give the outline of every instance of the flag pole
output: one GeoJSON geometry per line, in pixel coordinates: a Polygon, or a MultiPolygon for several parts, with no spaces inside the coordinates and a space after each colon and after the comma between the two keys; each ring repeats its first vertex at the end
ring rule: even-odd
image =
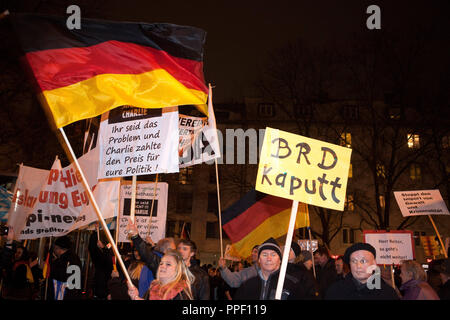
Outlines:
{"type": "MultiPolygon", "coordinates": [[[[117,212],[116,223],[115,239],[115,243],[117,247],[119,235],[120,214],[120,194],[121,194],[120,190],[121,188],[119,186],[119,195],[118,199],[119,207],[117,212]]],[[[122,179],[120,179],[120,183],[121,181],[122,183],[122,179]]],[[[120,184],[121,187],[121,183],[120,184]]]]}
{"type": "MultiPolygon", "coordinates": [[[[152,203],[151,208],[150,214],[149,227],[149,233],[151,229],[151,227],[150,229],[152,222],[152,217],[154,205],[154,203],[156,196],[158,180],[158,174],[157,172],[156,176],[154,188],[152,203]]],[[[150,236],[150,233],[149,234],[150,236]]]]}
{"type": "Polygon", "coordinates": [[[275,299],[277,300],[281,300],[281,296],[285,278],[287,265],[288,263],[289,254],[291,247],[292,239],[297,215],[298,207],[298,200],[293,200],[291,211],[290,220],[287,234],[286,239],[280,271],[276,290],[275,299]]]}
{"type": "Polygon", "coordinates": [[[445,259],[446,258],[448,258],[448,256],[443,242],[436,226],[431,216],[431,215],[428,214],[428,216],[432,224],[437,236],[438,236],[439,241],[444,252],[445,259]]]}
{"type": "Polygon", "coordinates": [[[132,178],[132,188],[131,193],[132,191],[131,203],[130,214],[130,218],[133,223],[135,222],[135,210],[136,192],[136,187],[137,179],[136,175],[133,175],[132,178]]]}
{"type": "Polygon", "coordinates": [[[223,258],[223,243],[222,224],[221,209],[220,194],[219,183],[218,168],[217,159],[213,159],[215,160],[216,182],[217,190],[218,203],[219,223],[219,230],[220,242],[221,258],[223,258]]]}
{"type": "Polygon", "coordinates": [[[88,184],[83,172],[80,166],[72,148],[64,131],[63,128],[59,128],[61,134],[65,142],[69,152],[69,154],[73,159],[73,161],[82,179],[83,186],[87,192],[96,213],[98,218],[108,239],[112,246],[114,254],[115,254],[118,261],[127,280],[130,284],[132,283],[131,279],[124,264],[117,247],[105,222],[96,201],[91,189],[88,184]]]}
{"type": "MultiPolygon", "coordinates": [[[[49,276],[48,276],[45,274],[44,276],[46,276],[45,288],[44,297],[45,302],[47,299],[48,286],[49,276]]],[[[49,250],[47,254],[49,256],[49,260],[51,259],[50,254],[51,247],[52,237],[49,237],[49,250]]],[[[50,265],[47,265],[46,274],[49,266],[50,265]]],[[[50,261],[48,261],[48,264],[50,264],[50,261]]]]}
{"type": "Polygon", "coordinates": [[[306,213],[309,224],[307,227],[308,232],[309,236],[309,241],[310,245],[309,252],[310,250],[312,265],[314,278],[316,278],[316,272],[315,268],[314,255],[312,241],[311,229],[310,227],[311,221],[310,223],[309,209],[308,204],[305,204],[306,208],[306,213]]]}

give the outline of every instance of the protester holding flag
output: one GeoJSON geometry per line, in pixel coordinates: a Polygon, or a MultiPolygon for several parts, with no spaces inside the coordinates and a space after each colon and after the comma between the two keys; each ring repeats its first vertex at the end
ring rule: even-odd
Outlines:
{"type": "Polygon", "coordinates": [[[186,239],[181,239],[178,244],[177,249],[183,257],[184,262],[194,276],[195,280],[192,285],[192,289],[194,297],[194,300],[210,300],[210,288],[209,277],[207,273],[198,264],[195,259],[195,255],[197,250],[197,246],[192,240],[186,239]]]}
{"type": "Polygon", "coordinates": [[[67,236],[63,236],[56,239],[53,248],[54,260],[50,263],[49,290],[49,296],[51,300],[74,300],[81,299],[81,290],[76,288],[68,288],[67,282],[69,275],[67,272],[69,266],[73,265],[78,266],[81,271],[81,262],[79,258],[72,249],[72,240],[67,236]]]}
{"type": "Polygon", "coordinates": [[[177,251],[172,249],[168,249],[162,258],[158,269],[156,278],[152,283],[147,293],[144,298],[140,298],[138,289],[131,284],[128,284],[128,293],[132,300],[193,300],[193,295],[191,287],[194,280],[194,277],[184,263],[182,255],[177,251]]]}
{"type": "Polygon", "coordinates": [[[372,275],[372,270],[368,268],[376,267],[376,249],[371,245],[367,243],[356,243],[347,249],[344,254],[344,262],[350,265],[351,273],[348,274],[343,281],[338,281],[332,284],[325,295],[325,300],[398,300],[399,298],[394,289],[379,277],[379,288],[375,284],[373,287],[368,284],[368,280],[372,275]]]}
{"type": "Polygon", "coordinates": [[[411,260],[405,260],[401,262],[401,274],[402,284],[400,288],[399,288],[402,293],[402,300],[439,300],[439,298],[435,291],[432,288],[426,281],[427,277],[425,272],[422,267],[418,262],[411,260]]]}
{"type": "Polygon", "coordinates": [[[92,262],[94,266],[95,271],[94,275],[93,294],[94,299],[99,300],[105,300],[107,296],[107,284],[111,277],[111,273],[113,269],[113,263],[112,259],[113,255],[110,249],[105,246],[102,241],[98,240],[97,232],[92,232],[89,241],[88,247],[92,262]]]}
{"type": "MultiPolygon", "coordinates": [[[[277,242],[272,237],[258,247],[258,261],[260,268],[258,271],[258,275],[244,282],[237,291],[234,297],[234,300],[273,300],[275,297],[275,293],[278,281],[282,257],[281,250],[277,242]]],[[[286,272],[281,299],[284,300],[296,300],[304,298],[305,295],[298,279],[286,272]]]]}

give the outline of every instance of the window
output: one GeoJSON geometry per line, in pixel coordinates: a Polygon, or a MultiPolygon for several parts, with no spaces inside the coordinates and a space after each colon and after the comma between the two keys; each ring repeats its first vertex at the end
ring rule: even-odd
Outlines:
{"type": "Polygon", "coordinates": [[[179,213],[192,213],[192,202],[193,194],[191,193],[182,192],[177,194],[177,205],[176,212],[179,213]]]}
{"type": "Polygon", "coordinates": [[[351,120],[357,120],[359,117],[359,108],[360,107],[356,106],[347,105],[342,108],[342,115],[344,119],[351,120]]]}
{"type": "Polygon", "coordinates": [[[411,133],[407,135],[407,140],[408,148],[412,149],[416,149],[420,147],[420,143],[419,134],[413,134],[411,133]]]}
{"type": "Polygon", "coordinates": [[[345,204],[344,206],[347,211],[354,211],[354,199],[353,195],[350,194],[346,196],[345,204]]]}
{"type": "Polygon", "coordinates": [[[187,184],[192,184],[193,170],[193,168],[191,167],[188,167],[184,168],[180,168],[179,173],[179,183],[184,185],[187,184]]]}
{"type": "Polygon", "coordinates": [[[421,179],[421,169],[419,165],[417,164],[412,164],[410,167],[410,176],[411,180],[416,181],[420,181],[421,179]]]}
{"type": "Polygon", "coordinates": [[[341,146],[345,146],[350,148],[351,146],[351,133],[345,132],[343,133],[341,133],[340,140],[340,144],[341,146]]]}
{"type": "Polygon", "coordinates": [[[218,204],[217,193],[215,192],[212,192],[208,193],[208,207],[207,212],[218,213],[218,204]]]}
{"type": "Polygon", "coordinates": [[[385,178],[386,176],[385,169],[384,165],[378,164],[376,166],[376,172],[378,177],[385,178]]]}
{"type": "Polygon", "coordinates": [[[301,105],[303,106],[298,106],[294,108],[295,114],[296,116],[305,117],[311,116],[313,112],[313,107],[310,105],[301,105]]]}
{"type": "Polygon", "coordinates": [[[380,195],[379,198],[379,203],[381,208],[385,208],[385,197],[382,195],[380,195]]]}
{"type": "Polygon", "coordinates": [[[349,169],[348,178],[352,178],[352,164],[350,163],[349,169]]]}
{"type": "Polygon", "coordinates": [[[354,243],[354,230],[350,228],[343,228],[342,231],[343,239],[343,243],[346,244],[350,244],[354,243]]]}
{"type": "Polygon", "coordinates": [[[450,148],[450,136],[443,136],[442,139],[442,147],[443,149],[447,149],[450,148]]]}
{"type": "Polygon", "coordinates": [[[397,120],[401,119],[401,109],[397,107],[392,107],[388,109],[388,115],[389,119],[393,120],[397,120]]]}
{"type": "Polygon", "coordinates": [[[175,233],[176,221],[172,220],[167,220],[166,229],[166,237],[174,237],[175,235],[175,233]]]}
{"type": "Polygon", "coordinates": [[[273,117],[275,114],[274,105],[270,103],[260,103],[258,106],[258,116],[265,117],[273,117]]]}
{"type": "Polygon", "coordinates": [[[207,222],[206,227],[206,238],[219,238],[219,223],[217,222],[207,222]]]}
{"type": "Polygon", "coordinates": [[[413,236],[415,244],[415,246],[419,246],[423,243],[421,243],[421,238],[419,237],[427,235],[426,234],[426,233],[422,231],[423,232],[419,231],[414,231],[414,236],[413,236]]]}

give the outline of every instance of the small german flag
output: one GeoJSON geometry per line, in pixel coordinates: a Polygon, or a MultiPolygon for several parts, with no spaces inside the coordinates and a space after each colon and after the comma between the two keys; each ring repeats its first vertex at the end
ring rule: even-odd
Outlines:
{"type": "MultiPolygon", "coordinates": [[[[262,243],[270,237],[279,238],[287,233],[289,224],[291,209],[293,201],[259,192],[253,189],[246,194],[239,200],[223,212],[222,217],[223,230],[226,232],[232,243],[232,254],[245,258],[250,255],[253,247],[262,243]]],[[[306,204],[299,203],[295,227],[296,229],[309,226],[309,218],[307,212],[306,204]]]]}
{"type": "Polygon", "coordinates": [[[41,101],[52,115],[57,129],[79,120],[91,118],[122,105],[130,105],[142,108],[160,108],[181,105],[195,105],[207,116],[206,101],[208,91],[204,82],[203,69],[203,47],[207,33],[199,28],[162,23],[152,24],[81,19],[81,29],[68,30],[65,17],[61,17],[31,14],[15,14],[10,16],[25,54],[25,61],[35,78],[41,101]]]}

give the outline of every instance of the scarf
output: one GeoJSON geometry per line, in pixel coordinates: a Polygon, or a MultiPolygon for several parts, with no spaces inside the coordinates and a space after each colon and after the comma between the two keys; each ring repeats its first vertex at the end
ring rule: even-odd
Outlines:
{"type": "Polygon", "coordinates": [[[178,294],[184,290],[187,286],[185,281],[182,281],[176,284],[167,294],[165,298],[166,299],[163,299],[165,292],[166,291],[161,291],[161,284],[154,281],[150,287],[150,300],[171,300],[175,298],[178,294]]]}

